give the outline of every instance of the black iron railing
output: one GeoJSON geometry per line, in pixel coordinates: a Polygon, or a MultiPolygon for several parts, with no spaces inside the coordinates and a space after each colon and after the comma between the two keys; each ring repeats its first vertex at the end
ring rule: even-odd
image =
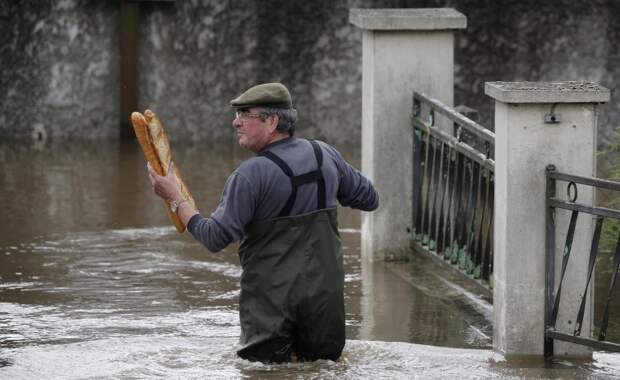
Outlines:
{"type": "MultiPolygon", "coordinates": [[[[606,340],[608,324],[610,315],[610,304],[620,265],[620,234],[617,242],[613,261],[612,274],[598,334],[596,339],[589,336],[581,336],[582,327],[588,295],[588,288],[592,286],[592,278],[604,221],[612,219],[620,220],[620,210],[591,206],[577,202],[577,184],[620,192],[620,183],[596,178],[577,176],[558,172],[552,164],[547,169],[546,183],[547,221],[546,263],[545,330],[545,352],[547,356],[553,355],[553,340],[560,340],[588,346],[596,349],[620,352],[620,343],[611,342],[606,340]],[[581,294],[580,306],[574,318],[574,330],[569,333],[556,330],[556,324],[565,276],[571,253],[579,213],[595,216],[595,225],[589,255],[587,273],[587,279],[584,290],[581,294]],[[556,249],[555,236],[556,231],[555,214],[558,209],[570,210],[571,214],[563,252],[559,283],[555,290],[555,253],[556,249]],[[567,200],[562,200],[556,197],[556,189],[557,181],[567,182],[567,200]]],[[[573,256],[582,253],[577,251],[573,256]]]]}
{"type": "Polygon", "coordinates": [[[440,257],[456,266],[459,270],[488,287],[492,286],[493,258],[493,213],[494,167],[493,149],[495,134],[438,101],[418,92],[414,92],[412,125],[414,130],[413,171],[413,220],[412,247],[417,251],[428,253],[435,257],[440,257]]]}

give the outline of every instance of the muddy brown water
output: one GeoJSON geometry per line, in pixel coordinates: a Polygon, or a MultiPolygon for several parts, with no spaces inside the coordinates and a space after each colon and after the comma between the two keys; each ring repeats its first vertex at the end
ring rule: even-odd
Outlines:
{"type": "MultiPolygon", "coordinates": [[[[5,216],[0,224],[0,379],[65,378],[312,378],[460,378],[464,379],[499,378],[603,379],[620,377],[620,358],[617,354],[595,353],[593,362],[581,363],[564,360],[507,360],[492,352],[492,307],[486,294],[452,272],[418,256],[409,263],[369,264],[360,260],[360,212],[340,208],[339,223],[345,252],[346,280],[347,344],[339,362],[292,363],[285,365],[263,365],[238,359],[234,352],[239,332],[238,307],[240,269],[235,245],[213,255],[186,234],[180,235],[168,224],[161,202],[151,193],[143,159],[135,144],[108,142],[38,143],[5,143],[0,143],[0,208],[5,216]]],[[[175,159],[203,214],[207,214],[217,206],[226,177],[248,154],[234,145],[217,148],[195,144],[175,146],[175,159]]],[[[339,147],[344,156],[355,165],[360,165],[359,147],[339,147]]],[[[612,312],[613,329],[617,329],[620,312],[618,305],[612,312]]],[[[607,282],[599,281],[596,290],[605,289],[607,282]]],[[[610,278],[604,269],[597,278],[610,278]]]]}

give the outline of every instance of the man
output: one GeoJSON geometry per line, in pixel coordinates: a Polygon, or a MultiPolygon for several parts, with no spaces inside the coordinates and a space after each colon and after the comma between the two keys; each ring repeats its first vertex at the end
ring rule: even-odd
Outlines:
{"type": "Polygon", "coordinates": [[[219,206],[208,219],[203,217],[184,200],[171,169],[168,176],[159,176],[149,167],[149,175],[155,193],[169,202],[192,235],[212,252],[221,250],[233,241],[242,240],[239,252],[242,268],[240,306],[241,331],[239,356],[248,360],[277,363],[290,361],[293,354],[300,360],[338,359],[345,344],[344,279],[341,244],[337,228],[337,204],[368,211],[378,208],[378,196],[370,181],[345,161],[336,149],[325,143],[293,137],[297,115],[287,88],[278,82],[253,86],[230,103],[237,113],[233,123],[239,145],[257,154],[240,165],[227,180],[219,206]]]}

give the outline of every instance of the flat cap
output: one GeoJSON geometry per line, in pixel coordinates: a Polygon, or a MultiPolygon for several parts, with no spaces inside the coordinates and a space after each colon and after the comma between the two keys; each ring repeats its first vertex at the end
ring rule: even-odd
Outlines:
{"type": "Polygon", "coordinates": [[[267,83],[251,87],[239,96],[230,102],[232,107],[237,108],[260,107],[287,108],[292,108],[292,101],[291,96],[287,88],[282,83],[267,83]]]}

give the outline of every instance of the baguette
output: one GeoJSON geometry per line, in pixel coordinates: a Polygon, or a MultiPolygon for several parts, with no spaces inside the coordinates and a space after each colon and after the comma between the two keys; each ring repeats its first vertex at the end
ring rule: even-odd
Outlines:
{"type": "MultiPolygon", "coordinates": [[[[146,110],[143,116],[140,112],[132,112],[131,119],[135,134],[144,154],[146,159],[158,174],[164,176],[168,174],[168,166],[172,158],[170,144],[160,119],[150,110],[146,110]]],[[[196,209],[196,205],[194,200],[181,177],[178,167],[175,166],[175,176],[179,185],[184,198],[187,199],[191,206],[196,209]]],[[[184,232],[186,227],[182,222],[176,213],[172,212],[168,202],[164,201],[166,213],[179,233],[184,232]]]]}

